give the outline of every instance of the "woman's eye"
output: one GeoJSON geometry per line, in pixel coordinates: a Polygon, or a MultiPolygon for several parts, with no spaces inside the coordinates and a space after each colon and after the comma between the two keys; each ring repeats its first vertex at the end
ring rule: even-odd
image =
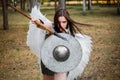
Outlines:
{"type": "Polygon", "coordinates": [[[63,21],[63,23],[66,23],[66,21],[63,21]]]}

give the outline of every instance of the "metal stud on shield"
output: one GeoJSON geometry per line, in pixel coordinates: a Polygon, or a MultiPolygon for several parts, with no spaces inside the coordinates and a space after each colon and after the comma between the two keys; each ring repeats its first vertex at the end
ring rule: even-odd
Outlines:
{"type": "Polygon", "coordinates": [[[53,56],[56,60],[61,62],[65,61],[69,58],[70,54],[70,52],[68,48],[66,46],[62,45],[59,45],[55,47],[53,51],[53,56]]]}
{"type": "Polygon", "coordinates": [[[41,49],[41,59],[45,66],[49,69],[55,72],[67,72],[75,68],[79,63],[81,59],[82,55],[82,51],[81,46],[77,40],[75,38],[68,34],[60,33],[58,34],[66,38],[68,40],[64,40],[54,35],[52,35],[46,39],[41,49]]]}

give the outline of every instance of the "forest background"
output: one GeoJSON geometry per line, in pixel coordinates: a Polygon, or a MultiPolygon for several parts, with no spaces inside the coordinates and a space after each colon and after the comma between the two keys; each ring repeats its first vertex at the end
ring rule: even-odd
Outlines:
{"type": "MultiPolygon", "coordinates": [[[[77,80],[120,80],[120,15],[117,14],[117,5],[116,3],[112,5],[101,4],[97,5],[92,5],[92,10],[86,10],[86,15],[82,15],[82,5],[76,4],[67,4],[67,10],[69,11],[72,18],[77,21],[84,23],[92,24],[94,26],[90,27],[81,27],[82,32],[92,37],[93,45],[93,50],[91,54],[89,63],[88,64],[80,78],[77,80]]],[[[0,6],[0,80],[42,80],[42,76],[39,70],[39,66],[37,63],[37,58],[33,53],[26,45],[26,38],[29,24],[29,20],[25,17],[19,13],[10,8],[8,9],[9,11],[8,15],[9,25],[9,30],[3,30],[3,22],[2,9],[0,6]]],[[[46,17],[52,21],[53,20],[54,12],[54,5],[46,3],[44,3],[41,7],[41,11],[46,17]]],[[[31,13],[26,9],[23,11],[29,15],[31,13]]],[[[20,8],[20,5],[18,3],[17,8],[20,8]]]]}

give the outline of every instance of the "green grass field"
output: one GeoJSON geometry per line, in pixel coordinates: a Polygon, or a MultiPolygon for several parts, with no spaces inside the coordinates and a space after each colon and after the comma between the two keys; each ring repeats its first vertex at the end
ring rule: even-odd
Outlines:
{"type": "MultiPolygon", "coordinates": [[[[84,23],[88,23],[94,25],[91,27],[81,27],[82,32],[92,37],[93,45],[93,49],[92,53],[90,57],[90,60],[85,70],[81,76],[78,80],[120,80],[120,16],[118,15],[115,7],[105,7],[93,6],[92,12],[87,10],[86,15],[87,16],[82,16],[82,12],[81,8],[78,8],[78,6],[69,6],[68,9],[72,18],[76,21],[78,21],[84,23]]],[[[37,63],[37,57],[30,50],[26,45],[26,38],[28,29],[29,21],[27,18],[17,12],[13,12],[10,8],[9,11],[8,17],[9,21],[9,30],[3,30],[2,23],[3,23],[1,9],[0,10],[0,80],[42,80],[42,76],[39,70],[39,66],[37,63]]],[[[42,13],[45,14],[48,19],[53,20],[54,11],[53,7],[42,6],[41,9],[42,13]]],[[[26,12],[29,16],[29,12],[26,11],[26,12]]]]}

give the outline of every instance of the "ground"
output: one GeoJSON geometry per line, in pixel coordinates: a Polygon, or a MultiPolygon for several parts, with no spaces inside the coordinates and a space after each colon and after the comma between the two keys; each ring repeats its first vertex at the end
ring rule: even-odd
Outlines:
{"type": "MultiPolygon", "coordinates": [[[[120,16],[116,14],[116,8],[114,7],[101,7],[103,8],[96,6],[98,7],[93,8],[93,11],[88,11],[87,15],[86,16],[82,16],[79,10],[73,9],[69,9],[70,13],[75,20],[78,21],[85,23],[88,23],[94,25],[91,27],[81,27],[82,32],[92,37],[93,45],[93,50],[91,53],[90,60],[88,64],[80,78],[77,80],[120,80],[120,31],[120,16]]],[[[2,27],[2,14],[0,13],[0,60],[0,80],[42,80],[42,76],[40,73],[39,66],[37,62],[38,59],[28,47],[27,48],[26,41],[27,32],[28,30],[29,20],[24,17],[20,14],[15,12],[10,12],[9,15],[9,30],[3,30],[2,27]]],[[[43,13],[46,14],[47,17],[52,20],[53,14],[55,12],[47,12],[47,10],[42,9],[43,13]]],[[[49,8],[48,11],[50,11],[49,8]]]]}

